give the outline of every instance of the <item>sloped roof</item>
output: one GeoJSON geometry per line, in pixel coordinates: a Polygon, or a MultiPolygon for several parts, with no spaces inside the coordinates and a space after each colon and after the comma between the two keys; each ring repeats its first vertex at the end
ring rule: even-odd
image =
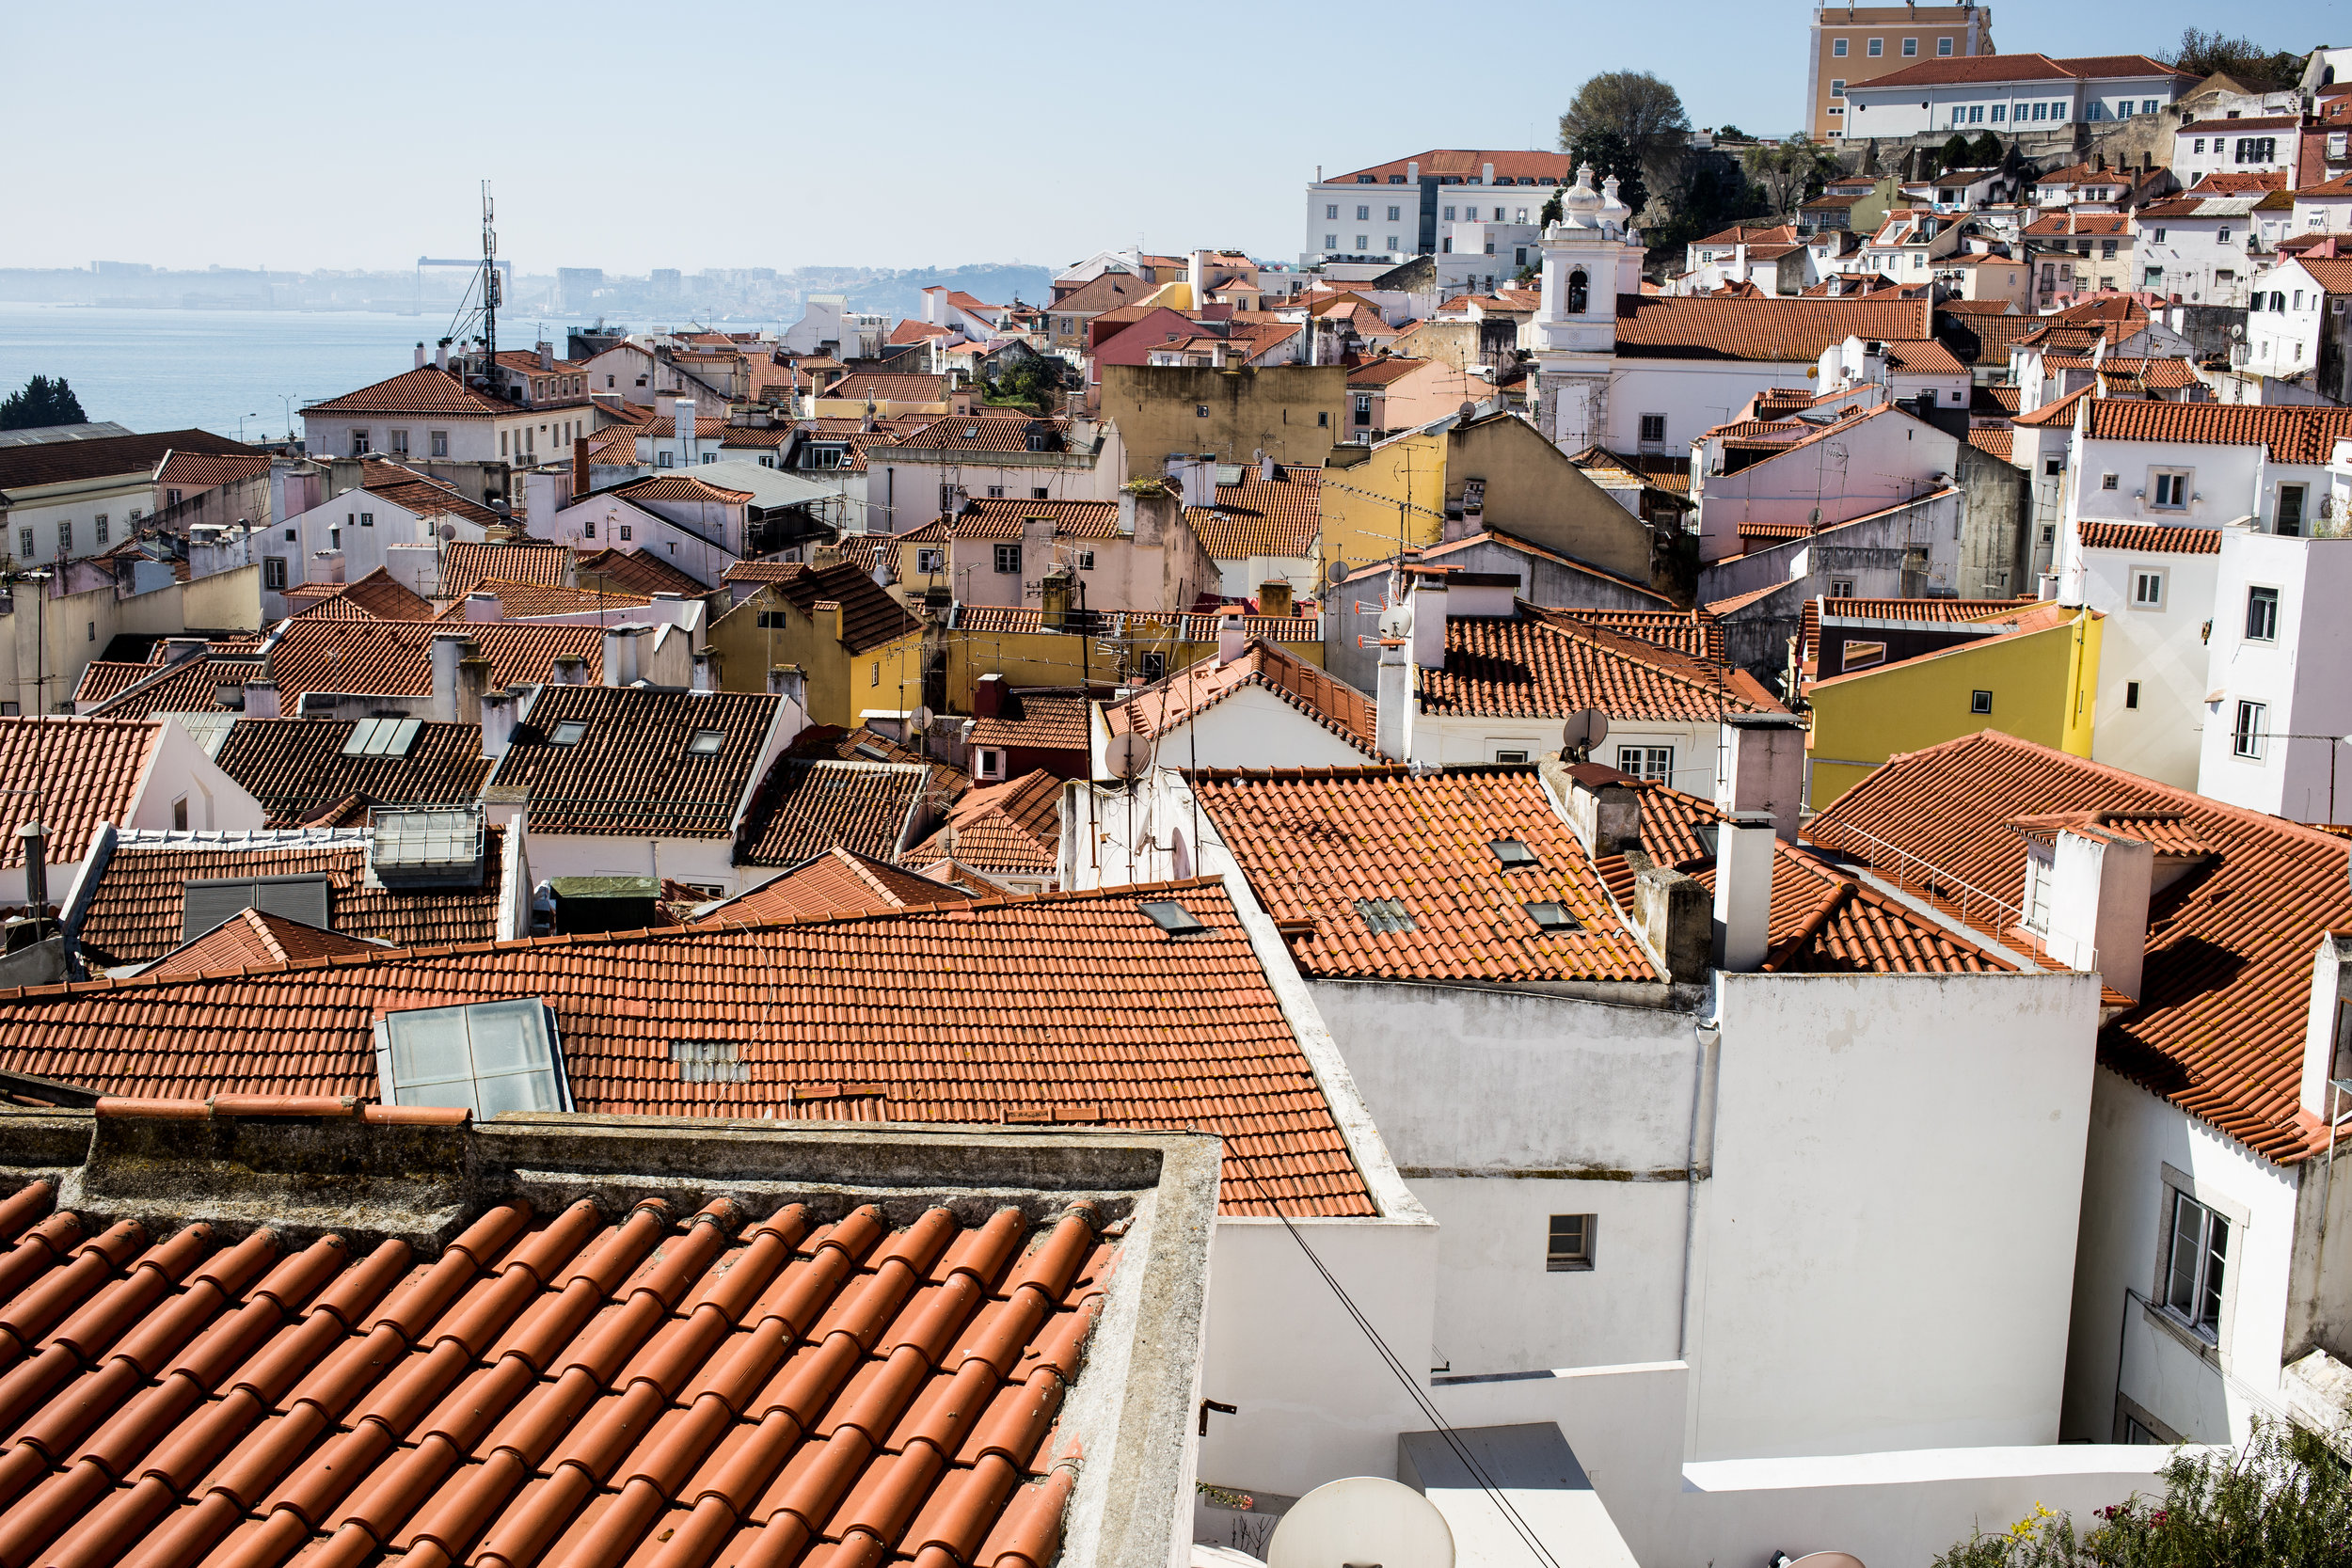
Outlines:
{"type": "MultiPolygon", "coordinates": [[[[1475,180],[1489,164],[1494,168],[1497,184],[1523,178],[1570,183],[1574,177],[1574,158],[1567,153],[1537,150],[1500,150],[1437,149],[1332,177],[1332,183],[1357,182],[1368,176],[1375,182],[1385,182],[1390,175],[1406,176],[1411,166],[1417,166],[1421,175],[1442,178],[1453,176],[1475,180]]],[[[1471,185],[1471,189],[1493,188],[1471,185]]]]}
{"type": "Polygon", "coordinates": [[[575,560],[572,550],[558,544],[539,542],[478,543],[456,541],[444,544],[441,549],[440,594],[446,597],[462,597],[485,579],[539,584],[555,588],[572,584],[575,560]]]}
{"type": "Polygon", "coordinates": [[[204,490],[268,474],[272,461],[266,453],[240,455],[173,451],[165,457],[155,473],[155,484],[185,490],[204,490]]]}
{"type": "Polygon", "coordinates": [[[343,956],[373,954],[380,950],[373,943],[331,930],[323,929],[248,907],[212,929],[167,953],[144,973],[164,975],[198,974],[210,971],[234,970],[343,956]]]}
{"type": "Polygon", "coordinates": [[[899,538],[929,542],[945,538],[1016,542],[1024,538],[1025,524],[1032,519],[1051,520],[1059,538],[1107,540],[1119,536],[1119,505],[1116,501],[1044,499],[974,499],[967,501],[962,511],[939,517],[899,538]]]}
{"type": "Polygon", "coordinates": [[[1004,692],[1002,712],[975,719],[969,737],[970,744],[996,747],[1087,752],[1089,748],[1090,700],[1085,693],[1074,691],[1026,691],[1016,689],[1004,692]]]}
{"type": "Polygon", "coordinates": [[[896,449],[951,451],[1027,452],[1032,431],[1041,430],[1058,443],[1068,436],[1068,420],[978,412],[970,415],[939,417],[898,436],[890,445],[896,449]]]}
{"type": "Polygon", "coordinates": [[[84,439],[0,444],[0,492],[109,476],[150,472],[169,453],[189,453],[240,457],[267,456],[259,450],[197,428],[151,434],[130,434],[84,439]]]}
{"type": "Polygon", "coordinates": [[[391,695],[425,695],[431,692],[430,647],[435,637],[459,635],[471,639],[492,666],[491,689],[548,681],[557,657],[581,657],[588,681],[602,679],[602,631],[601,627],[503,623],[469,623],[461,627],[435,620],[343,622],[300,618],[287,622],[270,643],[269,667],[279,687],[282,711],[295,711],[303,695],[312,691],[391,695]]]}
{"type": "Polygon", "coordinates": [[[124,721],[147,720],[159,714],[221,711],[215,691],[221,684],[240,687],[261,677],[262,666],[256,659],[199,657],[167,666],[113,661],[93,661],[86,670],[75,694],[76,705],[103,705],[103,710],[91,716],[124,721]]]}
{"type": "Polygon", "coordinates": [[[2276,404],[2243,404],[2099,398],[2091,401],[2087,435],[2092,438],[2131,441],[2265,446],[2272,462],[2313,466],[2328,464],[2335,441],[2352,436],[2352,409],[2276,404]]]}
{"type": "Polygon", "coordinates": [[[1003,783],[971,789],[957,800],[941,829],[901,859],[919,864],[945,858],[984,872],[1051,872],[1058,864],[1061,781],[1041,769],[1003,783]]]}
{"type": "Polygon", "coordinates": [[[938,403],[946,401],[948,395],[947,376],[940,375],[889,373],[862,372],[850,374],[818,395],[829,400],[872,400],[880,402],[938,403]]]}
{"type": "Polygon", "coordinates": [[[326,590],[294,613],[303,616],[330,617],[341,611],[345,618],[367,618],[389,620],[424,620],[433,617],[435,606],[393,578],[386,568],[379,566],[354,581],[341,586],[317,585],[326,590]]]}
{"type": "Polygon", "coordinates": [[[1256,468],[1245,466],[1238,483],[1216,485],[1215,508],[1186,507],[1184,515],[1213,559],[1229,560],[1259,556],[1297,558],[1311,555],[1321,537],[1321,468],[1303,466],[1281,467],[1272,482],[1261,478],[1256,468]]]}
{"type": "Polygon", "coordinates": [[[1444,667],[1418,670],[1421,706],[1434,715],[1563,716],[1594,707],[1615,719],[1712,720],[1727,712],[1774,712],[1785,710],[1747,673],[1603,628],[1571,613],[1522,604],[1512,617],[1448,617],[1444,667]]]}
{"type": "Polygon", "coordinates": [[[1245,688],[1266,689],[1376,761],[1376,707],[1373,699],[1266,639],[1251,638],[1240,657],[1222,664],[1214,657],[1202,658],[1103,710],[1109,734],[1137,733],[1152,738],[1192,720],[1245,688]]]}
{"type": "Polygon", "coordinates": [[[728,921],[756,924],[779,920],[823,917],[861,911],[968,902],[977,896],[965,889],[929,879],[882,859],[862,854],[835,846],[778,875],[753,891],[723,902],[698,917],[696,924],[728,921]]]}
{"type": "Polygon", "coordinates": [[[640,548],[625,550],[610,547],[580,556],[575,562],[576,580],[582,586],[650,595],[673,592],[688,598],[704,597],[709,591],[707,585],[640,548]]]}
{"type": "Polygon", "coordinates": [[[343,755],[343,750],[358,722],[285,718],[238,720],[215,759],[220,768],[263,803],[268,826],[282,827],[307,820],[321,808],[353,797],[369,805],[455,804],[477,800],[491,767],[482,754],[482,735],[478,724],[423,721],[405,755],[343,755]]]}
{"type": "Polygon", "coordinates": [[[378,885],[366,875],[368,832],[358,828],[228,833],[123,832],[95,890],[76,940],[92,964],[110,968],[152,960],[182,943],[185,883],[196,879],[319,875],[327,879],[331,927],[348,936],[379,941],[400,947],[489,942],[497,933],[506,830],[494,825],[485,830],[484,877],[475,887],[393,888],[378,885]]]}
{"type": "MultiPolygon", "coordinates": [[[[0,868],[21,868],[24,863],[24,843],[17,831],[37,819],[47,829],[44,859],[51,864],[81,860],[101,823],[126,823],[162,735],[162,721],[28,716],[0,718],[0,868]]],[[[4,895],[7,902],[22,901],[22,882],[4,895]]],[[[52,884],[52,901],[63,898],[65,888],[52,884]]]]}
{"type": "Polygon", "coordinates": [[[1954,85],[2020,82],[2058,82],[2169,77],[2189,80],[2188,74],[2143,55],[2129,55],[2055,58],[2037,53],[1931,58],[1853,85],[1855,90],[1954,85]]]}
{"type": "MultiPolygon", "coordinates": [[[[920,622],[903,604],[873,581],[866,567],[845,560],[830,567],[789,570],[767,578],[771,590],[805,616],[814,617],[820,602],[841,606],[841,644],[852,654],[864,654],[919,631],[920,622]]],[[[756,615],[758,600],[755,595],[724,612],[726,616],[756,615]]],[[[764,575],[730,568],[735,581],[764,575]]]]}
{"type": "MultiPolygon", "coordinates": [[[[2313,953],[2322,935],[2352,927],[2352,889],[2345,884],[2344,841],[2315,829],[2224,803],[1987,730],[1887,761],[1809,822],[1807,839],[1865,860],[1887,854],[1871,841],[1881,841],[2010,905],[2022,906],[2027,851],[2011,820],[2058,811],[2119,811],[2164,816],[2214,857],[2154,895],[2140,999],[2102,1027],[2100,1062],[2276,1162],[2295,1164],[2325,1148],[2328,1129],[2298,1107],[2313,953]]],[[[1926,895],[1919,871],[1883,864],[1879,875],[1916,895],[1926,895]]],[[[1975,922],[2008,921],[1976,911],[1975,922]]]]}
{"type": "MultiPolygon", "coordinates": [[[[610,614],[620,620],[651,602],[649,594],[508,581],[487,578],[476,582],[469,594],[487,594],[498,599],[501,617],[512,620],[592,613],[610,614]]],[[[468,613],[466,600],[456,598],[441,608],[438,618],[446,622],[465,623],[468,613]]]]}
{"type": "Polygon", "coordinates": [[[895,857],[907,835],[930,817],[927,798],[936,784],[950,788],[924,765],[787,755],[777,760],[754,804],[739,863],[793,867],[835,846],[882,860],[895,857]]]}
{"type": "Polygon", "coordinates": [[[2101,522],[2085,519],[2078,523],[2078,544],[2085,548],[2109,548],[2146,553],[2219,554],[2224,531],[2217,527],[2101,522]]]}
{"type": "Polygon", "coordinates": [[[544,689],[514,734],[493,774],[494,784],[530,790],[529,823],[532,832],[676,837],[730,837],[783,699],[763,693],[663,691],[642,688],[552,685],[544,689]],[[688,751],[703,732],[717,732],[719,749],[706,754],[688,751]],[[559,727],[571,722],[585,726],[576,742],[558,744],[559,727]]]}
{"type": "Polygon", "coordinates": [[[337,416],[352,414],[427,414],[456,417],[491,417],[514,414],[519,409],[469,389],[454,374],[432,366],[412,370],[345,394],[304,406],[301,413],[337,416]]]}
{"type": "Polygon", "coordinates": [[[636,500],[683,501],[730,505],[746,503],[755,499],[753,492],[716,485],[691,475],[672,472],[653,474],[631,480],[612,487],[607,493],[636,500]]]}
{"type": "Polygon", "coordinates": [[[1697,358],[1812,363],[1828,348],[1851,337],[1881,341],[1926,341],[1932,336],[1932,301],[1926,298],[1905,299],[1872,296],[1829,298],[1619,295],[1615,342],[1619,358],[1697,358]]]}

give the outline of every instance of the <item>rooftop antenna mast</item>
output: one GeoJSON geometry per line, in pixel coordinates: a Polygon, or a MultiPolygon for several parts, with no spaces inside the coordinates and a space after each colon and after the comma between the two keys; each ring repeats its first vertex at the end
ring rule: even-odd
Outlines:
{"type": "Polygon", "coordinates": [[[497,243],[494,223],[494,200],[489,181],[481,182],[483,255],[484,373],[495,379],[496,350],[496,313],[501,301],[501,287],[496,258],[497,243]]]}

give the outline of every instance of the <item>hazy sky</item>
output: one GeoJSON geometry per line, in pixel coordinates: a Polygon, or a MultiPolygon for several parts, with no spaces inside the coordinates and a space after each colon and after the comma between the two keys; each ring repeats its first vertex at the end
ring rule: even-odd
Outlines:
{"type": "MultiPolygon", "coordinates": [[[[1277,259],[1297,250],[1306,180],[1436,147],[1549,147],[1560,109],[1593,71],[1651,70],[1678,87],[1694,123],[1783,134],[1802,122],[1807,7],[1793,0],[1451,7],[1360,0],[1328,10],[1307,5],[732,4],[727,1],[297,7],[176,3],[0,7],[0,56],[14,60],[0,197],[0,265],[82,266],[94,259],[293,268],[388,267],[476,252],[478,180],[495,182],[502,252],[524,269],[839,265],[914,267],[986,261],[1057,265],[1108,245],[1228,245],[1277,259]]],[[[1995,0],[1994,38],[2004,51],[2061,55],[2162,50],[2190,23],[2251,33],[2267,49],[2352,42],[2344,0],[2290,0],[2219,8],[2175,0],[2053,7],[1995,0]]]]}

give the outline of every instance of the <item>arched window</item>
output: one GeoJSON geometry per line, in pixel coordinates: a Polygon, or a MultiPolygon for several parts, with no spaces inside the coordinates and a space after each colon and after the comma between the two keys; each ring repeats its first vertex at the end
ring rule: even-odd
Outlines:
{"type": "Polygon", "coordinates": [[[1572,315],[1581,315],[1586,312],[1588,302],[1588,283],[1584,270],[1579,269],[1570,274],[1567,284],[1566,311],[1572,315]]]}

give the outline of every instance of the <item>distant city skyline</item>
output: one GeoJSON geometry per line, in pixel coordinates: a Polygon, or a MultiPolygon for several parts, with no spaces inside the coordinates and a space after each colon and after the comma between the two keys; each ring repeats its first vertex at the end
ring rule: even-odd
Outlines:
{"type": "MultiPolygon", "coordinates": [[[[14,85],[16,123],[41,129],[14,167],[0,267],[85,267],[99,258],[185,267],[388,270],[475,252],[478,181],[494,182],[502,254],[528,270],[841,266],[914,269],[992,262],[1057,267],[1103,247],[1229,245],[1272,259],[1297,251],[1298,190],[1313,175],[1438,147],[1550,148],[1560,110],[1594,71],[1653,71],[1678,89],[1694,124],[1784,135],[1804,123],[1808,8],[1705,0],[1672,10],[1547,7],[1479,22],[1474,40],[1404,67],[1416,28],[1454,35],[1456,17],[1371,0],[1287,65],[1293,24],[1256,9],[1200,18],[1189,36],[1170,38],[1164,17],[1115,9],[1089,16],[1079,49],[1063,9],[919,1],[886,13],[850,13],[819,37],[802,9],[705,7],[667,54],[643,6],[575,5],[552,32],[527,10],[428,4],[400,14],[421,21],[387,31],[382,13],[244,4],[14,9],[0,24],[0,44],[20,63],[103,55],[106,79],[140,87],[99,100],[84,70],[23,70],[14,85]],[[1375,94],[1378,114],[1347,111],[1375,94]]],[[[1991,7],[2001,49],[2058,55],[2163,51],[2190,24],[2247,32],[2265,48],[2308,50],[2351,33],[2338,0],[2294,0],[2224,17],[2181,0],[2054,11],[2011,1],[1991,7]]]]}

